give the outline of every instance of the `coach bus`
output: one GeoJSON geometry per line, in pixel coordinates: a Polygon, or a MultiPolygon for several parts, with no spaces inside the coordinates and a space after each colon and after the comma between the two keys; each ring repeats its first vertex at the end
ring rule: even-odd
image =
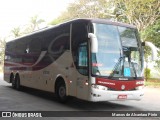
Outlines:
{"type": "MultiPolygon", "coordinates": [[[[75,19],[52,27],[34,32],[30,34],[13,40],[6,43],[4,66],[4,80],[12,84],[12,87],[18,90],[23,86],[29,87],[46,91],[55,93],[59,101],[65,102],[69,96],[72,96],[84,100],[97,102],[96,101],[126,100],[140,100],[144,94],[143,90],[144,84],[143,70],[144,68],[144,55],[143,48],[144,44],[140,40],[136,27],[132,25],[101,19],[75,19]]],[[[152,49],[154,53],[154,45],[149,45],[152,49]]]]}

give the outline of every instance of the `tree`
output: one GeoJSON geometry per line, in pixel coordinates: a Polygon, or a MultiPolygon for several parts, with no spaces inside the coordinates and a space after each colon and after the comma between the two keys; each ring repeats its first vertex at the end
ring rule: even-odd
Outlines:
{"type": "Polygon", "coordinates": [[[39,19],[38,15],[36,15],[32,17],[31,16],[30,23],[26,25],[26,28],[25,28],[23,33],[26,34],[32,33],[33,31],[38,30],[40,29],[40,25],[44,22],[46,22],[42,19],[39,19]]]}
{"type": "Polygon", "coordinates": [[[99,1],[95,0],[79,0],[75,1],[76,2],[70,4],[67,10],[68,11],[63,12],[59,17],[51,22],[52,26],[53,25],[56,23],[62,22],[73,19],[78,18],[115,18],[116,16],[117,15],[113,15],[114,10],[113,7],[114,7],[112,3],[113,3],[112,0],[97,0],[99,1]]]}
{"type": "Polygon", "coordinates": [[[11,31],[15,38],[16,38],[22,35],[20,27],[15,27],[17,28],[13,28],[11,31]]]}
{"type": "Polygon", "coordinates": [[[22,36],[23,35],[28,34],[36,30],[40,29],[40,25],[44,22],[46,22],[42,19],[40,19],[39,20],[38,15],[36,15],[32,17],[31,16],[30,23],[27,24],[22,27],[20,27],[12,28],[14,29],[10,31],[13,33],[13,34],[15,38],[18,37],[22,36]]]}
{"type": "Polygon", "coordinates": [[[131,24],[137,25],[135,26],[137,27],[139,31],[144,31],[148,26],[153,25],[156,21],[156,20],[160,18],[160,1],[158,0],[115,0],[115,6],[116,10],[120,12],[121,13],[123,18],[125,18],[126,17],[128,22],[131,24]]]}
{"type": "Polygon", "coordinates": [[[159,49],[158,56],[159,59],[155,61],[155,66],[154,66],[158,72],[158,73],[160,77],[160,51],[159,49]]]}
{"type": "MultiPolygon", "coordinates": [[[[160,16],[160,1],[158,0],[97,0],[78,0],[75,2],[70,4],[67,10],[59,16],[56,20],[57,21],[62,22],[72,19],[77,18],[107,18],[111,19],[111,18],[119,21],[126,22],[136,25],[139,31],[143,31],[144,30],[149,26],[155,23],[155,22],[160,16]]],[[[53,22],[54,24],[55,22],[55,21],[53,22]]]]}
{"type": "Polygon", "coordinates": [[[145,30],[141,32],[141,35],[144,41],[147,41],[145,40],[153,42],[156,46],[160,48],[160,18],[152,25],[151,25],[145,29],[145,30]]]}
{"type": "MultiPolygon", "coordinates": [[[[160,18],[152,25],[151,25],[145,29],[145,30],[141,32],[141,35],[144,41],[150,41],[156,45],[156,47],[160,48],[160,18]]],[[[145,59],[147,65],[148,63],[148,55],[149,57],[151,53],[149,52],[152,51],[148,48],[146,48],[145,51],[146,51],[145,54],[145,59]]],[[[155,67],[160,74],[160,59],[158,60],[156,60],[155,63],[155,67]]],[[[160,57],[160,53],[159,52],[159,56],[158,58],[160,57]]]]}
{"type": "Polygon", "coordinates": [[[31,17],[30,23],[31,27],[30,25],[32,33],[34,30],[38,30],[39,29],[39,25],[44,22],[46,22],[42,19],[40,19],[39,20],[38,15],[34,15],[36,16],[31,17]]]}
{"type": "Polygon", "coordinates": [[[3,70],[4,58],[5,45],[6,43],[5,39],[0,39],[0,62],[1,68],[0,66],[1,70],[0,71],[3,70]]]}

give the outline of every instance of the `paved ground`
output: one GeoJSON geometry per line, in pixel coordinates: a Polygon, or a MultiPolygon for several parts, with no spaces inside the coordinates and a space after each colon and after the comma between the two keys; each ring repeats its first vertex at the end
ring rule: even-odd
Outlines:
{"type": "MultiPolygon", "coordinates": [[[[22,91],[17,91],[13,89],[12,89],[11,85],[3,81],[2,77],[1,75],[0,82],[0,111],[87,111],[85,110],[94,111],[123,111],[160,111],[160,88],[152,88],[146,87],[145,90],[145,95],[141,101],[130,101],[110,102],[101,102],[95,103],[83,101],[76,99],[72,99],[68,102],[66,104],[62,104],[58,102],[52,94],[32,89],[27,88],[23,88],[22,91]]],[[[108,119],[112,119],[116,120],[123,119],[127,120],[131,119],[136,120],[149,120],[151,119],[160,120],[160,118],[154,117],[151,118],[147,117],[138,117],[130,118],[124,117],[126,118],[118,117],[113,118],[97,117],[58,117],[54,117],[54,119],[64,120],[71,120],[69,119],[77,120],[81,119],[81,120],[85,119],[89,120],[95,120],[104,119],[104,120],[108,119]]],[[[96,116],[100,116],[99,113],[94,113],[98,115],[96,116]]],[[[50,118],[45,118],[48,119],[52,119],[50,118]]],[[[39,120],[39,119],[40,118],[36,119],[39,120]]],[[[15,120],[17,119],[16,117],[15,120]]]]}

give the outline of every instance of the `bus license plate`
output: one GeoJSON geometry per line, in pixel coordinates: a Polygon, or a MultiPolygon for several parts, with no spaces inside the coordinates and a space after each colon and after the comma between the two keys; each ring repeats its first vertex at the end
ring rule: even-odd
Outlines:
{"type": "Polygon", "coordinates": [[[127,99],[127,95],[118,95],[117,99],[119,99],[123,100],[127,99]]]}

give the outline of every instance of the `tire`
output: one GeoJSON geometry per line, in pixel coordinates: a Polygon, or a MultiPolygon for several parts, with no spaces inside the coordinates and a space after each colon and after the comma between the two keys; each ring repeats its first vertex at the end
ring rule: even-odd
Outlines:
{"type": "Polygon", "coordinates": [[[12,88],[16,89],[15,88],[15,81],[14,76],[11,76],[12,88]]]}
{"type": "Polygon", "coordinates": [[[21,86],[20,85],[20,79],[18,75],[17,75],[15,79],[15,88],[16,90],[20,90],[21,86]]]}
{"type": "Polygon", "coordinates": [[[66,88],[65,83],[61,82],[59,83],[58,84],[56,88],[56,95],[59,102],[64,103],[66,102],[68,97],[66,95],[66,88]]]}

